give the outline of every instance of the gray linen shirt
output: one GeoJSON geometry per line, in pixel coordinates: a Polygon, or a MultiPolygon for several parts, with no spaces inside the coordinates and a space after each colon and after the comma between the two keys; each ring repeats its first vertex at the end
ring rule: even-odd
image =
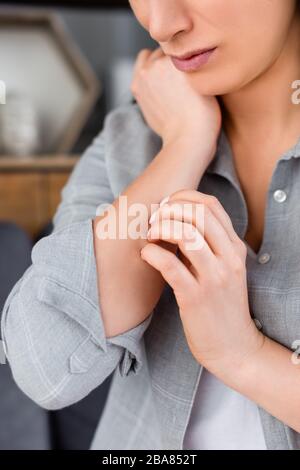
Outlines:
{"type": "MultiPolygon", "coordinates": [[[[113,372],[112,384],[106,405],[92,444],[92,449],[181,449],[202,368],[190,352],[184,334],[176,301],[172,289],[166,284],[158,303],[146,320],[129,331],[109,339],[105,337],[97,289],[97,275],[93,244],[92,222],[99,204],[112,202],[147,166],[161,148],[161,139],[147,125],[137,104],[125,104],[107,114],[103,128],[79,161],[62,193],[62,201],[54,218],[54,231],[35,245],[32,252],[32,264],[11,291],[3,310],[1,329],[7,356],[16,383],[31,399],[46,409],[58,409],[69,405],[83,398],[113,372]]],[[[248,246],[247,266],[250,309],[258,327],[267,335],[291,350],[295,341],[300,340],[300,281],[299,277],[300,215],[300,140],[279,159],[274,171],[268,194],[263,242],[258,255],[248,246]]],[[[219,136],[216,154],[199,184],[199,191],[215,195],[228,213],[239,236],[243,239],[247,226],[247,208],[233,164],[231,149],[223,129],[219,136]]],[[[259,407],[260,416],[268,449],[300,449],[300,435],[259,407]]]]}

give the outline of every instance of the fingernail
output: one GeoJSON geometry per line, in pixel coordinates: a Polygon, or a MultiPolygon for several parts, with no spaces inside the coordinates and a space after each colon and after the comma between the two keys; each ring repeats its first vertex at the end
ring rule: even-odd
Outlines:
{"type": "Polygon", "coordinates": [[[162,200],[159,205],[161,207],[168,202],[170,197],[168,196],[163,199],[162,200]]]}
{"type": "Polygon", "coordinates": [[[157,211],[159,210],[155,210],[151,216],[149,220],[149,222],[151,225],[154,221],[156,217],[157,211]]]}

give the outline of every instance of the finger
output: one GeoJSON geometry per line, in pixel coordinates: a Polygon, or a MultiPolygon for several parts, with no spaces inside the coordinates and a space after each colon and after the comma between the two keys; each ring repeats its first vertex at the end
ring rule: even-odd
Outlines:
{"type": "Polygon", "coordinates": [[[192,271],[199,276],[205,267],[205,271],[214,271],[216,264],[216,259],[205,239],[200,233],[192,224],[188,224],[180,221],[169,219],[164,219],[153,224],[147,236],[149,241],[164,240],[178,245],[179,249],[183,252],[184,256],[189,260],[194,269],[192,271]]]}
{"type": "Polygon", "coordinates": [[[183,189],[172,194],[170,196],[169,202],[183,199],[185,200],[189,200],[192,202],[201,202],[206,204],[212,211],[219,220],[223,226],[233,243],[241,241],[234,228],[230,217],[224,208],[219,200],[214,196],[207,194],[194,190],[183,189]]]}
{"type": "Polygon", "coordinates": [[[152,53],[152,50],[150,49],[141,49],[137,55],[133,68],[133,77],[135,76],[137,72],[146,62],[149,57],[152,53]]]}
{"type": "Polygon", "coordinates": [[[153,61],[164,56],[165,56],[165,55],[161,47],[159,47],[155,49],[149,57],[149,61],[153,61]]]}
{"type": "Polygon", "coordinates": [[[213,252],[216,256],[226,257],[230,257],[234,255],[237,249],[230,239],[227,232],[219,220],[206,204],[192,203],[189,201],[182,201],[178,200],[176,201],[167,203],[158,209],[154,221],[151,225],[162,220],[167,219],[182,221],[188,223],[193,224],[204,237],[213,252]]]}
{"type": "Polygon", "coordinates": [[[177,300],[187,293],[191,287],[195,287],[197,282],[195,278],[176,256],[176,255],[155,244],[150,243],[141,250],[141,257],[147,262],[160,272],[166,281],[173,289],[176,296],[177,300]]]}
{"type": "Polygon", "coordinates": [[[178,257],[182,263],[186,266],[186,268],[190,270],[192,265],[188,258],[186,258],[184,254],[179,250],[178,251],[178,257]]]}

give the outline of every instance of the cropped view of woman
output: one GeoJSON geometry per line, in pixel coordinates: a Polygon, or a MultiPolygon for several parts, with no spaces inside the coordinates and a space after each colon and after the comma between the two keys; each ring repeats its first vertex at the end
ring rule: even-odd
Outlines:
{"type": "Polygon", "coordinates": [[[297,351],[300,346],[300,157],[300,110],[297,85],[300,78],[300,13],[298,0],[129,0],[137,20],[159,46],[154,50],[142,49],[136,59],[131,89],[135,101],[114,109],[107,116],[102,130],[83,154],[62,193],[62,200],[53,220],[54,231],[39,241],[32,250],[32,263],[10,293],[3,310],[1,329],[7,358],[18,387],[36,403],[49,410],[64,408],[83,399],[113,373],[111,389],[92,444],[92,449],[300,449],[300,362],[297,351]],[[139,227],[133,221],[138,212],[143,217],[139,227]]]}

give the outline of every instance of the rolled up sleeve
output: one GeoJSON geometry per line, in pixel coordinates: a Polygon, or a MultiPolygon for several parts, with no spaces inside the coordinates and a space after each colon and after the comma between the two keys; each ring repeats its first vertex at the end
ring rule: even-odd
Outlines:
{"type": "Polygon", "coordinates": [[[117,369],[122,377],[138,373],[145,360],[143,336],[152,319],[153,312],[141,323],[134,328],[114,337],[106,338],[98,292],[98,281],[93,236],[93,220],[98,204],[110,202],[114,199],[110,189],[105,168],[102,134],[99,136],[82,158],[63,191],[63,198],[54,220],[55,224],[53,233],[37,242],[32,251],[32,264],[13,288],[4,306],[1,323],[1,332],[5,352],[15,380],[24,393],[41,406],[48,409],[59,409],[78,401],[103,382],[108,375],[117,369]]]}

